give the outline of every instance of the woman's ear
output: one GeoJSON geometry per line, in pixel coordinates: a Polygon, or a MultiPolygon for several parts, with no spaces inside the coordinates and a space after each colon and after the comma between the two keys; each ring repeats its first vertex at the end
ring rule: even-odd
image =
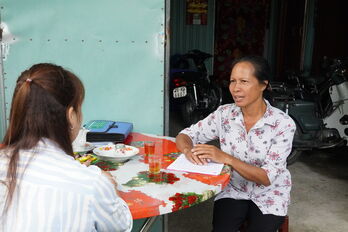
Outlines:
{"type": "Polygon", "coordinates": [[[76,114],[73,107],[72,106],[68,108],[67,113],[67,117],[70,127],[73,127],[74,121],[75,120],[77,120],[73,117],[76,117],[76,114]]]}
{"type": "Polygon", "coordinates": [[[78,113],[77,113],[73,107],[69,107],[67,110],[67,118],[69,125],[71,141],[74,141],[76,138],[79,132],[81,126],[81,122],[80,122],[78,113]]]}
{"type": "Polygon", "coordinates": [[[264,85],[262,90],[264,91],[268,86],[269,82],[268,80],[265,80],[263,81],[264,85]]]}

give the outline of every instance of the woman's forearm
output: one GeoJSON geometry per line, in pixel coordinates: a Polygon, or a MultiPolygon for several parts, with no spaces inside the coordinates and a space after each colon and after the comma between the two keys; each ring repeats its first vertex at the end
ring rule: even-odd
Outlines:
{"type": "Polygon", "coordinates": [[[203,165],[204,163],[204,161],[193,155],[192,151],[193,145],[193,143],[190,137],[184,134],[179,134],[176,138],[176,144],[179,151],[182,152],[189,161],[195,164],[198,164],[203,165]]]}
{"type": "Polygon", "coordinates": [[[185,154],[190,151],[193,147],[193,143],[190,137],[185,134],[178,134],[176,137],[176,145],[179,151],[185,154]]]}
{"type": "Polygon", "coordinates": [[[265,170],[259,167],[256,167],[252,165],[246,163],[232,156],[228,155],[226,158],[225,164],[229,165],[230,166],[243,177],[248,180],[254,182],[258,184],[261,184],[265,186],[269,186],[271,184],[270,183],[269,179],[265,170]]]}

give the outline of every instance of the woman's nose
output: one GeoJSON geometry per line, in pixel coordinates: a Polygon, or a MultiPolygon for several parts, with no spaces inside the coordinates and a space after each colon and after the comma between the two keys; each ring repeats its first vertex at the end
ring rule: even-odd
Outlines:
{"type": "Polygon", "coordinates": [[[236,81],[234,84],[233,82],[230,86],[231,91],[236,92],[240,90],[240,86],[236,81]]]}

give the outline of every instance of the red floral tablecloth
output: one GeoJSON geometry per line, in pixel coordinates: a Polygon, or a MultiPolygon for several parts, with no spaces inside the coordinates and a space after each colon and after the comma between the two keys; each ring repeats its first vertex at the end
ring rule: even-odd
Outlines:
{"type": "Polygon", "coordinates": [[[94,163],[107,171],[108,169],[116,179],[120,196],[126,201],[132,213],[134,219],[150,217],[168,213],[193,206],[210,198],[220,192],[228,183],[230,176],[230,170],[228,166],[225,166],[221,174],[217,176],[193,173],[170,171],[165,169],[179,156],[174,139],[170,137],[151,136],[138,133],[131,133],[124,143],[140,148],[140,154],[124,163],[120,164],[98,160],[94,163]],[[149,175],[148,170],[148,162],[144,153],[143,145],[145,141],[157,141],[155,152],[163,154],[162,166],[161,173],[157,175],[149,175]]]}

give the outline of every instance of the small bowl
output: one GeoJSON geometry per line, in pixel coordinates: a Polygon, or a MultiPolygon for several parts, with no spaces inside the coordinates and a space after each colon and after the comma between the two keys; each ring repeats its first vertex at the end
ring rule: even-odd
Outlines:
{"type": "Polygon", "coordinates": [[[122,146],[123,147],[117,146],[117,147],[113,144],[111,145],[107,145],[96,147],[92,152],[102,160],[117,162],[123,162],[131,158],[139,153],[139,149],[135,147],[126,145],[122,146]]]}
{"type": "Polygon", "coordinates": [[[73,152],[78,153],[84,153],[92,150],[96,147],[91,143],[86,142],[86,143],[79,144],[75,143],[73,143],[73,152]]]}

